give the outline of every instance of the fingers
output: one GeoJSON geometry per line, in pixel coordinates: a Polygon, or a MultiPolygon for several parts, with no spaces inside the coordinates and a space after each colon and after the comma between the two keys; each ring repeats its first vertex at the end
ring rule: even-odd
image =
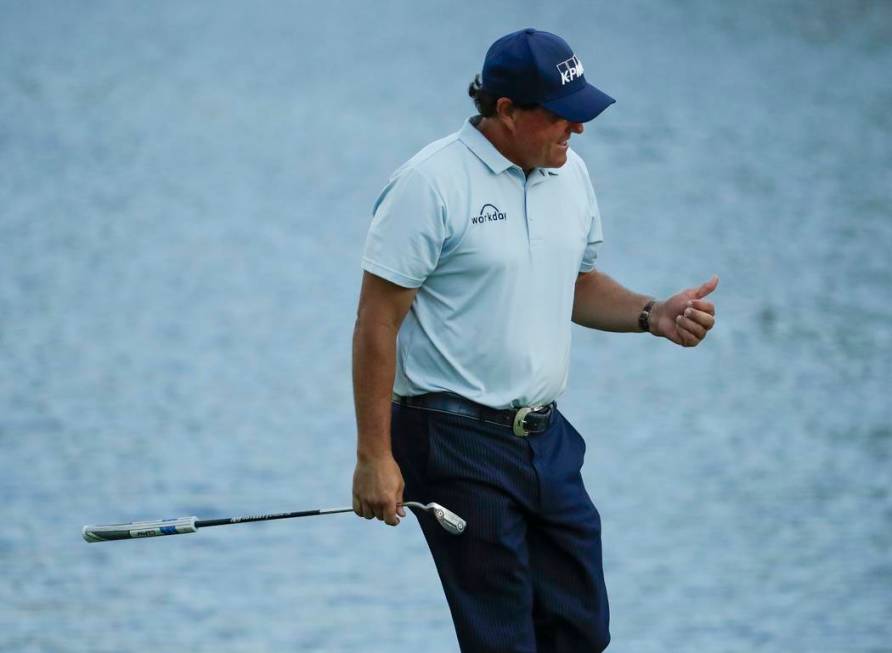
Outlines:
{"type": "Polygon", "coordinates": [[[375,518],[383,522],[389,526],[395,526],[401,522],[396,517],[396,501],[391,501],[383,500],[374,504],[375,518]]]}
{"type": "MultiPolygon", "coordinates": [[[[707,331],[713,327],[715,323],[714,313],[700,310],[692,306],[690,306],[684,310],[682,317],[686,318],[691,322],[703,328],[704,330],[703,336],[705,336],[705,331],[707,331]]],[[[689,329],[692,333],[699,334],[699,331],[695,329],[689,329]]]]}
{"type": "Polygon", "coordinates": [[[688,307],[682,315],[677,316],[675,323],[677,335],[680,341],[675,341],[687,347],[691,347],[695,346],[706,337],[707,332],[715,325],[715,319],[713,315],[707,312],[696,309],[692,307],[688,307]]]}
{"type": "MultiPolygon", "coordinates": [[[[704,339],[707,333],[715,324],[715,306],[711,302],[701,299],[692,299],[687,301],[687,304],[682,313],[675,318],[676,337],[670,339],[677,344],[687,347],[695,346],[704,339]]],[[[714,275],[711,280],[697,289],[696,294],[703,292],[707,294],[715,289],[719,279],[714,275]]]]}
{"type": "Polygon", "coordinates": [[[355,514],[366,519],[373,519],[375,516],[375,509],[371,501],[361,499],[357,494],[353,494],[353,510],[355,514]]]}
{"type": "Polygon", "coordinates": [[[398,503],[395,499],[383,500],[363,502],[363,516],[367,519],[377,519],[391,526],[399,525],[400,517],[405,517],[405,513],[401,506],[396,505],[398,503]]]}
{"type": "Polygon", "coordinates": [[[675,344],[683,346],[686,346],[685,343],[680,334],[680,330],[678,329],[676,323],[676,329],[672,330],[665,333],[665,337],[675,344]]]}
{"type": "Polygon", "coordinates": [[[700,341],[686,326],[686,321],[690,321],[683,316],[677,316],[675,322],[676,332],[677,338],[676,343],[686,347],[691,347],[696,345],[700,341]]]}
{"type": "Polygon", "coordinates": [[[703,284],[695,291],[694,296],[697,299],[701,299],[715,290],[718,284],[719,280],[718,275],[714,275],[711,279],[703,284]]]}
{"type": "Polygon", "coordinates": [[[361,500],[356,496],[353,497],[353,509],[354,513],[361,517],[368,519],[372,519],[374,516],[374,512],[369,503],[361,500]]]}
{"type": "Polygon", "coordinates": [[[389,525],[394,526],[398,525],[400,520],[399,517],[404,517],[405,513],[401,506],[397,508],[397,503],[394,501],[390,502],[386,501],[362,501],[355,497],[353,507],[354,513],[368,520],[375,519],[383,521],[389,525]]]}
{"type": "Polygon", "coordinates": [[[406,515],[398,506],[402,501],[404,482],[398,466],[391,456],[358,460],[354,473],[353,494],[353,512],[367,519],[378,519],[392,526],[399,525],[400,517],[406,515]]]}
{"type": "MultiPolygon", "coordinates": [[[[398,515],[397,502],[394,500],[386,500],[367,504],[369,511],[366,518],[369,519],[375,518],[391,526],[395,526],[399,524],[400,520],[398,515]]],[[[398,510],[402,511],[401,506],[398,510]]]]}
{"type": "Polygon", "coordinates": [[[705,337],[707,331],[704,327],[693,320],[684,316],[679,316],[676,320],[676,328],[685,346],[693,346],[705,337]]]}
{"type": "Polygon", "coordinates": [[[395,526],[400,523],[400,517],[405,517],[405,511],[401,504],[403,500],[403,491],[404,487],[402,482],[401,482],[396,493],[388,503],[384,515],[384,520],[388,525],[395,526]]]}
{"type": "Polygon", "coordinates": [[[713,303],[706,300],[699,299],[689,300],[687,305],[699,311],[707,313],[714,316],[715,314],[715,306],[713,303]]]}
{"type": "Polygon", "coordinates": [[[384,512],[383,516],[383,520],[387,524],[391,526],[395,526],[399,524],[400,520],[396,513],[397,507],[395,501],[387,506],[384,512]]]}
{"type": "Polygon", "coordinates": [[[390,499],[380,498],[361,499],[354,494],[353,501],[353,510],[355,514],[368,520],[377,519],[384,522],[389,525],[394,526],[398,525],[400,521],[400,517],[405,517],[405,510],[400,504],[402,500],[401,490],[399,496],[390,499]]]}

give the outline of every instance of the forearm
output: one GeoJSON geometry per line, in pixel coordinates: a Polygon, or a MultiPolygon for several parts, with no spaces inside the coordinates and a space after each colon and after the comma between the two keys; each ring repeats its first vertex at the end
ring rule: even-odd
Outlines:
{"type": "Polygon", "coordinates": [[[392,388],[395,371],[396,349],[396,329],[393,325],[378,323],[360,314],[355,325],[353,339],[353,378],[354,400],[357,425],[357,457],[361,460],[373,459],[391,455],[391,441],[390,437],[391,417],[390,413],[392,388]]]}
{"type": "Polygon", "coordinates": [[[614,332],[640,332],[638,321],[642,309],[651,297],[630,291],[607,275],[594,270],[589,273],[580,275],[577,279],[575,290],[572,317],[574,323],[590,328],[614,332]]]}

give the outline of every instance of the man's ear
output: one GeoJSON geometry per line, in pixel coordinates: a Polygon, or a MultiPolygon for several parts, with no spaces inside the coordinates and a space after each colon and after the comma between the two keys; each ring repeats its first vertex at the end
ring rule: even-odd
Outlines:
{"type": "Polygon", "coordinates": [[[517,110],[510,98],[502,97],[497,100],[496,107],[496,116],[500,123],[508,130],[513,133],[515,130],[515,122],[517,110]]]}

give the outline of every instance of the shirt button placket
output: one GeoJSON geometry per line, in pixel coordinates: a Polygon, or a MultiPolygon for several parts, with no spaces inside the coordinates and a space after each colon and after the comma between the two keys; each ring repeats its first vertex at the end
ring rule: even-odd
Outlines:
{"type": "Polygon", "coordinates": [[[533,227],[531,217],[529,214],[527,193],[528,187],[528,179],[524,173],[519,167],[516,170],[519,177],[523,194],[523,213],[528,245],[531,250],[533,237],[533,227]]]}
{"type": "Polygon", "coordinates": [[[535,203],[531,203],[531,190],[532,186],[528,178],[524,187],[524,205],[527,218],[530,247],[531,250],[537,245],[538,239],[538,224],[535,219],[535,203]]]}

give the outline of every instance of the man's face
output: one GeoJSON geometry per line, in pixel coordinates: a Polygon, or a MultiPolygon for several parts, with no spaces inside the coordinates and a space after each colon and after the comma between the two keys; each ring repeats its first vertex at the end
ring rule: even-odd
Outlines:
{"type": "Polygon", "coordinates": [[[515,140],[514,147],[523,168],[528,170],[536,167],[559,168],[567,162],[568,142],[572,133],[582,134],[584,130],[583,124],[571,122],[558,116],[543,107],[537,107],[531,110],[515,110],[515,140]]]}

